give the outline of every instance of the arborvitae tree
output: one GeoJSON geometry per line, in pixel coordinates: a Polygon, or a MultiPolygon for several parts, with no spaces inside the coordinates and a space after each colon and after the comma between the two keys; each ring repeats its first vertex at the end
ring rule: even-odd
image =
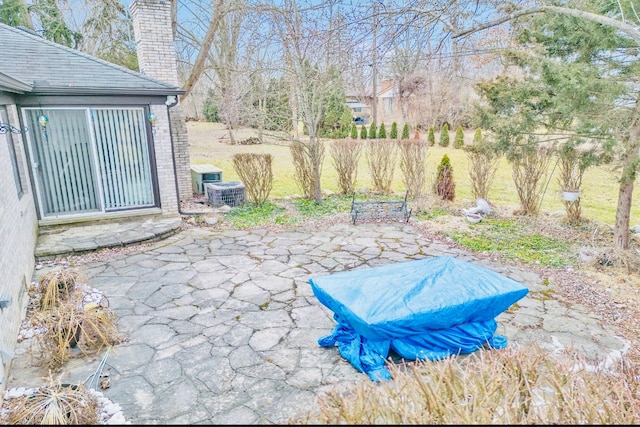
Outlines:
{"type": "Polygon", "coordinates": [[[320,137],[331,138],[344,138],[348,136],[350,131],[350,127],[353,121],[350,109],[344,102],[344,96],[341,92],[328,96],[324,111],[324,115],[322,120],[318,129],[318,134],[320,137]]]}
{"type": "Polygon", "coordinates": [[[456,133],[454,139],[453,146],[454,148],[459,149],[463,147],[464,145],[464,132],[462,126],[458,126],[456,130],[456,133]]]}
{"type": "Polygon", "coordinates": [[[354,122],[354,124],[352,124],[351,129],[350,137],[353,139],[357,139],[358,137],[357,127],[354,122]]]}
{"type": "Polygon", "coordinates": [[[481,128],[476,128],[473,139],[473,143],[476,144],[481,142],[482,140],[482,135],[481,128]]]}
{"type": "Polygon", "coordinates": [[[449,128],[448,123],[444,123],[441,129],[440,136],[439,145],[442,147],[448,147],[450,142],[449,128]]]}
{"type": "Polygon", "coordinates": [[[406,122],[403,127],[403,129],[401,139],[409,139],[409,126],[406,122]]]}
{"type": "Polygon", "coordinates": [[[365,124],[361,125],[360,134],[360,138],[364,140],[367,139],[368,135],[367,134],[367,128],[365,124]]]}
{"type": "Polygon", "coordinates": [[[445,154],[444,154],[438,167],[434,192],[444,200],[453,201],[455,197],[455,183],[453,179],[453,172],[449,157],[445,154]]]}
{"type": "Polygon", "coordinates": [[[428,133],[427,140],[429,144],[429,146],[434,146],[435,144],[435,134],[434,127],[432,126],[430,126],[428,130],[428,133]]]}
{"type": "Polygon", "coordinates": [[[381,139],[385,139],[387,138],[385,124],[383,123],[385,122],[381,123],[378,133],[378,138],[381,139]]]}
{"type": "Polygon", "coordinates": [[[375,122],[373,120],[370,126],[368,135],[369,139],[376,139],[377,137],[377,127],[375,122]]]}
{"type": "Polygon", "coordinates": [[[397,123],[394,121],[392,124],[392,126],[390,132],[390,138],[392,139],[396,139],[398,138],[398,134],[397,123]]]}

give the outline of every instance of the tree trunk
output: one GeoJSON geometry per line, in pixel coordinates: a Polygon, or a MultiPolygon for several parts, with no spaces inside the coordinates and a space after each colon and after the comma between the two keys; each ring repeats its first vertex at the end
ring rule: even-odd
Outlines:
{"type": "Polygon", "coordinates": [[[631,182],[621,182],[620,187],[616,215],[616,219],[614,233],[614,246],[616,249],[625,250],[629,249],[630,237],[630,213],[634,184],[632,180],[631,182]]]}
{"type": "Polygon", "coordinates": [[[233,129],[233,125],[231,121],[228,117],[225,117],[224,122],[225,120],[225,125],[227,129],[229,137],[229,140],[231,145],[235,145],[236,143],[235,137],[233,129]]]}
{"type": "Polygon", "coordinates": [[[636,101],[629,131],[628,140],[625,145],[625,151],[623,159],[623,165],[620,180],[620,186],[618,202],[616,213],[616,219],[614,231],[614,246],[616,249],[625,250],[629,249],[630,237],[630,213],[631,209],[634,184],[638,167],[640,163],[640,101],[636,101]]]}
{"type": "Polygon", "coordinates": [[[318,145],[321,143],[316,135],[310,135],[309,142],[310,161],[312,168],[312,196],[316,203],[322,203],[321,174],[321,147],[318,145]]]}

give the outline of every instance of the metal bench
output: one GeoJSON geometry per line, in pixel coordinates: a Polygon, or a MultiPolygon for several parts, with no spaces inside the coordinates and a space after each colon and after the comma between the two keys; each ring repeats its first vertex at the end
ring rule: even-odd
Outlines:
{"type": "Polygon", "coordinates": [[[408,222],[411,212],[407,205],[408,191],[405,195],[404,200],[388,201],[373,201],[369,200],[363,201],[356,201],[354,193],[352,200],[351,213],[352,222],[355,226],[357,219],[368,220],[398,219],[402,219],[406,222],[408,222]]]}

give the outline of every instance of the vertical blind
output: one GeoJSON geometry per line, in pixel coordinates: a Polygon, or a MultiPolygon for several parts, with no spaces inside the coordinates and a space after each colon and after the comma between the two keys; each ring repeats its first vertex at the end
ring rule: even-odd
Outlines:
{"type": "Polygon", "coordinates": [[[144,109],[139,108],[121,109],[50,108],[46,109],[26,109],[26,120],[29,124],[30,142],[42,216],[90,213],[149,206],[154,205],[154,199],[148,143],[146,134],[144,109]],[[48,124],[44,127],[39,124],[38,119],[42,114],[48,118],[48,124]]]}
{"type": "Polygon", "coordinates": [[[140,110],[112,110],[91,110],[92,119],[101,174],[105,208],[107,210],[150,205],[154,202],[153,198],[151,174],[144,122],[144,112],[140,110]]]}

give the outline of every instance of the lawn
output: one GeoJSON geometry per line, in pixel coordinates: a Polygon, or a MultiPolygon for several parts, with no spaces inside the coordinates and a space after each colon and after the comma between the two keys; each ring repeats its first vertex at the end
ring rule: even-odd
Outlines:
{"type": "MultiPolygon", "coordinates": [[[[301,193],[294,179],[294,169],[289,148],[285,143],[272,143],[243,145],[239,144],[233,145],[219,138],[226,136],[226,132],[221,124],[201,122],[188,122],[191,164],[212,164],[222,169],[224,181],[240,180],[232,165],[233,155],[237,153],[269,153],[273,155],[273,188],[270,194],[270,199],[279,199],[301,193]]],[[[585,172],[581,196],[582,217],[591,220],[611,225],[615,224],[615,217],[618,195],[617,173],[611,165],[591,168],[585,172]]],[[[476,205],[471,196],[471,190],[466,153],[460,149],[439,147],[437,144],[428,150],[427,162],[428,186],[433,180],[438,164],[445,153],[449,156],[453,170],[456,187],[456,205],[463,207],[476,205]]],[[[511,174],[511,167],[504,157],[500,162],[488,199],[494,206],[517,209],[519,202],[511,174]]],[[[545,190],[542,197],[541,210],[547,212],[564,212],[564,206],[561,200],[559,186],[557,180],[558,171],[555,160],[550,165],[551,176],[545,180],[545,190]]],[[[322,176],[322,189],[338,192],[337,177],[328,148],[325,152],[322,176]]],[[[366,157],[363,150],[359,165],[356,189],[370,188],[371,184],[366,157]]],[[[400,194],[404,193],[405,189],[400,168],[396,167],[392,190],[400,194]]],[[[640,204],[635,200],[632,205],[631,218],[631,225],[640,223],[640,204]]],[[[255,131],[247,128],[236,132],[236,140],[242,140],[255,135],[255,131]]],[[[473,134],[468,131],[464,141],[470,142],[473,134]]],[[[439,135],[435,134],[438,142],[439,135]]]]}

